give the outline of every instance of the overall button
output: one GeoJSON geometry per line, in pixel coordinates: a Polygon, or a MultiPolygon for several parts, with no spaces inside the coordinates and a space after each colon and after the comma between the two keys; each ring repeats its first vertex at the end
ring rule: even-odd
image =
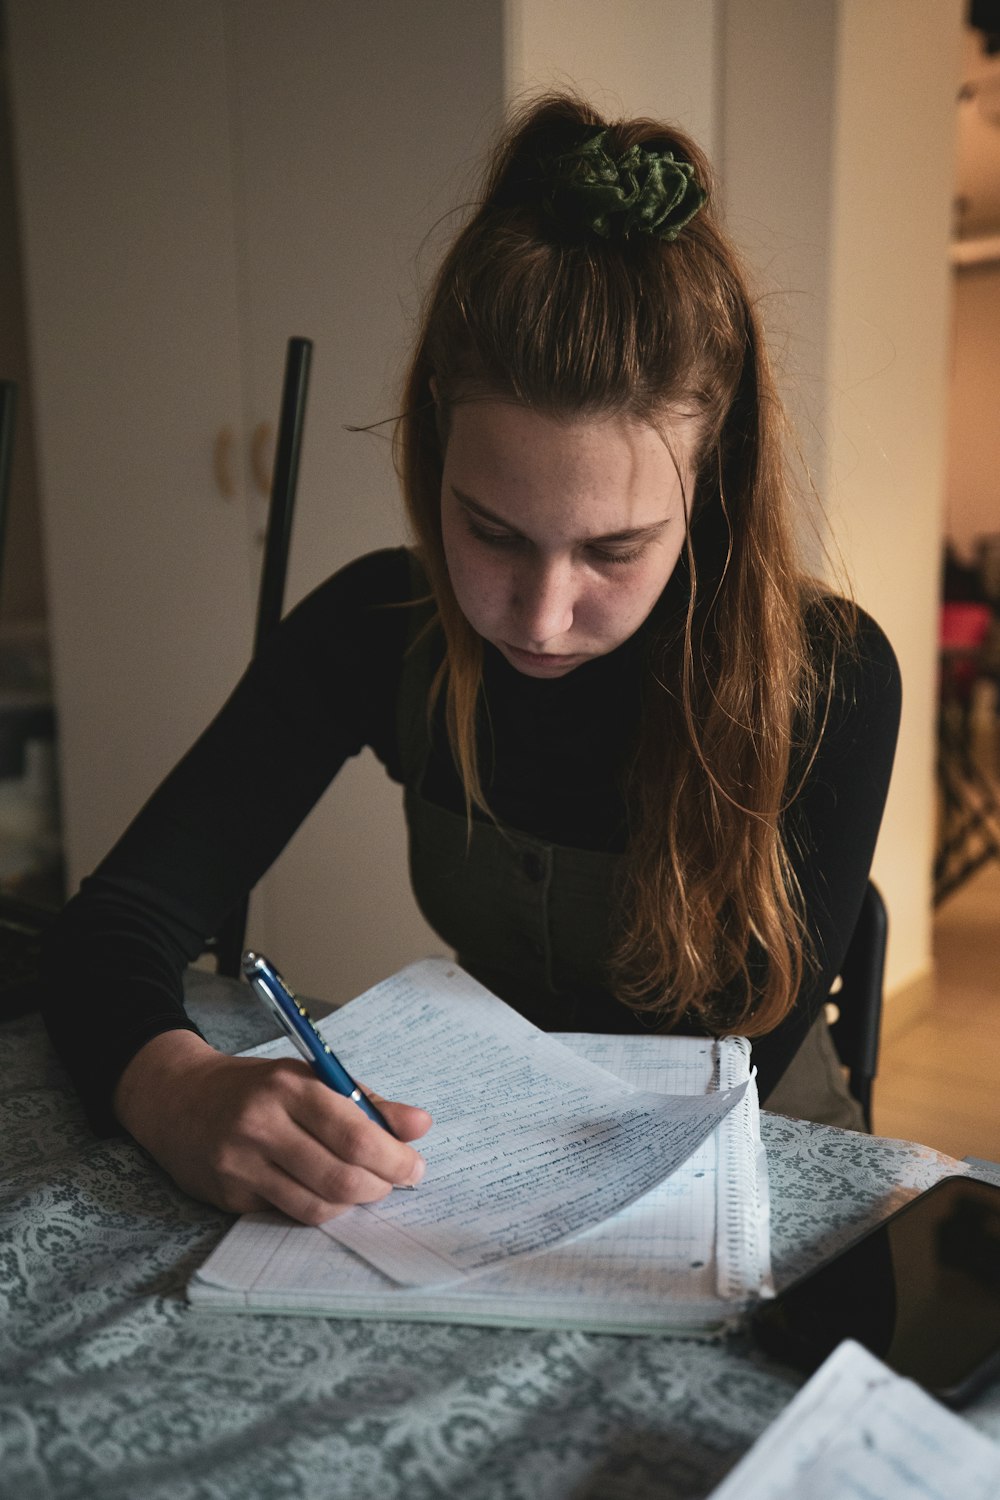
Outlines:
{"type": "Polygon", "coordinates": [[[546,870],[545,862],[541,856],[531,850],[522,855],[520,860],[522,872],[528,880],[534,883],[540,882],[545,878],[546,870]]]}

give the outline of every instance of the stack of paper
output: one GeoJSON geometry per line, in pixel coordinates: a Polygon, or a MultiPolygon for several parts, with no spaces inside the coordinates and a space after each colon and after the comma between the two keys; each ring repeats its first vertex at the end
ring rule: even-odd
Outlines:
{"type": "MultiPolygon", "coordinates": [[[[228,1308],[638,1332],[714,1329],[770,1285],[766,1184],[757,1102],[746,1041],[663,1037],[554,1036],[543,1034],[447,960],[412,965],[320,1023],[321,1032],[352,1074],[377,1083],[381,1093],[426,1105],[436,1122],[421,1146],[429,1167],[419,1189],[344,1213],[317,1230],[296,1225],[278,1215],[249,1215],[240,1220],[188,1286],[192,1303],[228,1308]]],[[[274,1055],[289,1050],[281,1041],[261,1050],[274,1055]]]]}
{"type": "Polygon", "coordinates": [[[896,1375],[859,1344],[846,1340],[826,1361],[712,1495],[709,1500],[859,1500],[995,1500],[1000,1493],[1000,1449],[910,1381],[896,1375]]]}

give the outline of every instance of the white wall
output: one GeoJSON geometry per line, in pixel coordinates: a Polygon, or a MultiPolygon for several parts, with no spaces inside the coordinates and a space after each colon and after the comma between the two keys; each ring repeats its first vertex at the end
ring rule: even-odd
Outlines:
{"type": "Polygon", "coordinates": [[[839,13],[827,376],[829,411],[824,491],[834,531],[844,551],[860,602],[876,614],[895,646],[903,673],[904,707],[896,765],[874,875],[887,894],[892,918],[888,986],[899,987],[927,972],[931,962],[930,876],[935,832],[934,786],[938,599],[945,456],[950,295],[948,256],[954,164],[955,90],[960,51],[962,7],[958,0],[842,0],[839,13]]]}
{"type": "Polygon", "coordinates": [[[715,141],[717,0],[576,0],[507,0],[507,91],[510,98],[552,87],[573,87],[610,114],[648,115],[674,121],[686,128],[712,157],[715,141]]]}
{"type": "Polygon", "coordinates": [[[949,295],[947,256],[953,171],[954,100],[961,32],[958,0],[728,0],[724,7],[721,165],[730,225],[755,268],[786,397],[822,508],[814,516],[818,559],[834,582],[845,574],[858,600],[879,619],[897,650],[904,679],[904,710],[896,768],[873,870],[890,909],[889,990],[929,973],[934,806],[933,802],[935,630],[942,502],[949,295]]]}
{"type": "Polygon", "coordinates": [[[803,458],[796,477],[802,498],[800,536],[811,565],[819,567],[828,537],[828,521],[811,488],[823,471],[828,404],[827,367],[831,238],[833,125],[836,96],[837,0],[813,0],[806,6],[791,0],[726,0],[721,45],[718,161],[727,227],[744,253],[778,382],[803,458]]]}

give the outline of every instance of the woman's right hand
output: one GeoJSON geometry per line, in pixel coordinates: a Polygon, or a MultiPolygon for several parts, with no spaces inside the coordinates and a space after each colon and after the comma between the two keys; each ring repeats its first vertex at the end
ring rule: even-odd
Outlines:
{"type": "Polygon", "coordinates": [[[304,1060],[230,1057],[217,1051],[193,1032],[178,1029],[155,1036],[131,1059],[117,1086],[113,1105],[121,1123],[187,1193],[236,1214],[274,1208],[303,1223],[316,1226],[352,1205],[380,1200],[396,1186],[416,1185],[424,1174],[425,1161],[407,1142],[421,1137],[431,1125],[430,1115],[421,1108],[374,1099],[399,1139],[394,1139],[354,1104],[319,1081],[304,1060]]]}

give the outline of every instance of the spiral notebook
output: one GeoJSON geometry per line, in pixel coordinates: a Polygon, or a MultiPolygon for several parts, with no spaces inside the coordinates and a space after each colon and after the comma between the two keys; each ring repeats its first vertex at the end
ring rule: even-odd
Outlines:
{"type": "MultiPolygon", "coordinates": [[[[738,1317],[749,1302],[771,1290],[766,1166],[748,1041],[741,1038],[712,1039],[659,1036],[567,1034],[543,1040],[623,1082],[635,1101],[665,1096],[692,1102],[727,1095],[738,1100],[679,1167],[619,1211],[548,1249],[509,1259],[443,1285],[402,1285],[333,1237],[355,1213],[345,1215],[322,1228],[302,1227],[277,1214],[249,1214],[238,1221],[187,1286],[192,1305],[228,1310],[586,1330],[617,1333],[714,1332],[738,1317]]],[[[454,980],[455,966],[436,969],[433,961],[416,967],[429,1005],[446,972],[454,980]]],[[[343,1033],[335,1030],[341,1011],[319,1025],[340,1052],[343,1033]]],[[[514,1036],[530,1044],[534,1030],[516,1016],[514,1036]]],[[[282,1050],[278,1042],[256,1052],[282,1050]]]]}

